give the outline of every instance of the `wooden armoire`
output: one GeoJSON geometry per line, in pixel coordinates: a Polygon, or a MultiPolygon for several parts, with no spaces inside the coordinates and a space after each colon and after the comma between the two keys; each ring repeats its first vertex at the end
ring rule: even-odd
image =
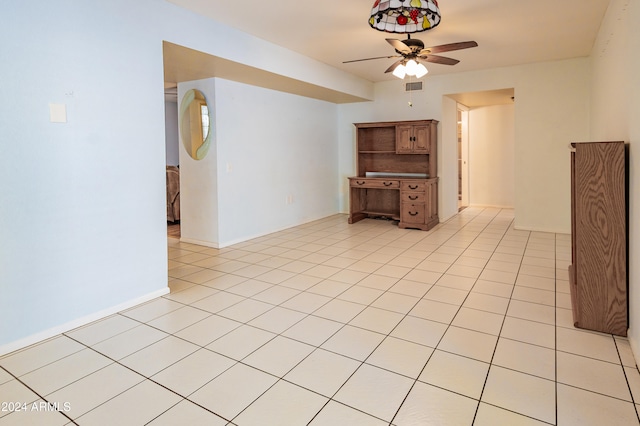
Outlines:
{"type": "Polygon", "coordinates": [[[585,142],[571,144],[571,226],[572,256],[569,268],[570,287],[574,326],[615,335],[626,336],[628,324],[627,273],[627,217],[626,194],[626,150],[624,142],[585,142]]]}

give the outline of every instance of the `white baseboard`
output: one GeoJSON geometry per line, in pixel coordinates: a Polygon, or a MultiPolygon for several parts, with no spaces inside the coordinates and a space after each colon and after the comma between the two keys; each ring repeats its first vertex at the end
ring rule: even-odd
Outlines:
{"type": "Polygon", "coordinates": [[[31,345],[93,322],[138,305],[159,297],[169,293],[169,287],[159,290],[100,311],[91,314],[52,328],[0,346],[0,356],[19,350],[31,345]]]}
{"type": "Polygon", "coordinates": [[[310,218],[306,218],[299,222],[295,224],[291,224],[280,227],[264,232],[258,233],[251,235],[242,237],[238,239],[227,241],[220,243],[220,248],[222,248],[245,242],[253,239],[258,238],[292,228],[298,226],[306,225],[306,224],[320,220],[336,215],[341,213],[331,213],[331,214],[310,218]]]}
{"type": "Polygon", "coordinates": [[[640,354],[640,346],[639,342],[635,339],[635,335],[632,334],[628,332],[627,334],[632,353],[637,365],[640,365],[640,357],[637,355],[640,354]]]}
{"type": "Polygon", "coordinates": [[[222,248],[218,243],[211,242],[207,241],[203,241],[195,239],[189,238],[180,237],[180,242],[183,242],[191,244],[203,246],[217,249],[222,248]]]}
{"type": "Polygon", "coordinates": [[[447,217],[440,217],[439,220],[439,224],[443,224],[457,215],[457,213],[450,215],[447,217]]]}
{"type": "Polygon", "coordinates": [[[480,208],[502,209],[510,210],[514,210],[514,206],[504,205],[483,204],[474,204],[472,203],[467,207],[480,208]]]}
{"type": "Polygon", "coordinates": [[[204,246],[218,249],[227,247],[271,234],[275,233],[295,227],[300,226],[316,221],[331,217],[343,213],[333,213],[311,218],[307,218],[302,221],[295,224],[290,224],[263,232],[241,237],[237,239],[221,242],[214,242],[202,241],[190,238],[181,237],[179,242],[182,242],[204,246]]]}
{"type": "Polygon", "coordinates": [[[570,235],[570,229],[568,232],[566,229],[548,228],[542,227],[522,226],[518,226],[514,225],[514,229],[516,230],[520,230],[534,232],[550,233],[561,234],[565,234],[570,235]]]}

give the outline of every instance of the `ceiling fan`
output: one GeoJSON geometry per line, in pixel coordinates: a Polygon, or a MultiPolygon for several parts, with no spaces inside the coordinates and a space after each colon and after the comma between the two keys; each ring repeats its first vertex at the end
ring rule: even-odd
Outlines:
{"type": "Polygon", "coordinates": [[[411,75],[415,75],[419,78],[426,74],[426,68],[419,62],[428,62],[446,65],[454,65],[461,61],[451,58],[435,55],[437,53],[452,51],[470,48],[479,46],[476,41],[469,41],[453,43],[429,47],[425,48],[424,43],[418,39],[412,39],[409,33],[408,38],[402,41],[388,38],[386,40],[396,51],[398,55],[385,56],[345,61],[342,63],[348,63],[378,59],[400,58],[385,71],[385,73],[393,72],[398,78],[404,78],[405,73],[411,75]],[[415,71],[417,67],[420,71],[415,71]]]}

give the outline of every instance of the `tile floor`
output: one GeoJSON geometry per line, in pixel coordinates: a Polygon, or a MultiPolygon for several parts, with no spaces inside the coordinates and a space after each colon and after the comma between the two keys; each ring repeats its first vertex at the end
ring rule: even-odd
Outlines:
{"type": "Polygon", "coordinates": [[[168,239],[171,294],[0,358],[0,425],[144,425],[477,425],[639,425],[640,378],[627,339],[572,328],[566,268],[570,257],[569,235],[514,230],[512,210],[469,208],[429,232],[399,229],[390,221],[367,220],[348,226],[345,215],[338,215],[218,250],[168,239]]]}

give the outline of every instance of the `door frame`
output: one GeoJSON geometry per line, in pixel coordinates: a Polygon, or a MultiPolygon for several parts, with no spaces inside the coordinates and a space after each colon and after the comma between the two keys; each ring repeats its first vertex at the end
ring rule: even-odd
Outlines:
{"type": "Polygon", "coordinates": [[[457,116],[460,120],[457,122],[458,128],[458,134],[460,146],[460,151],[458,161],[458,171],[461,181],[459,192],[458,208],[469,206],[469,111],[470,109],[463,104],[457,103],[457,116]]]}

